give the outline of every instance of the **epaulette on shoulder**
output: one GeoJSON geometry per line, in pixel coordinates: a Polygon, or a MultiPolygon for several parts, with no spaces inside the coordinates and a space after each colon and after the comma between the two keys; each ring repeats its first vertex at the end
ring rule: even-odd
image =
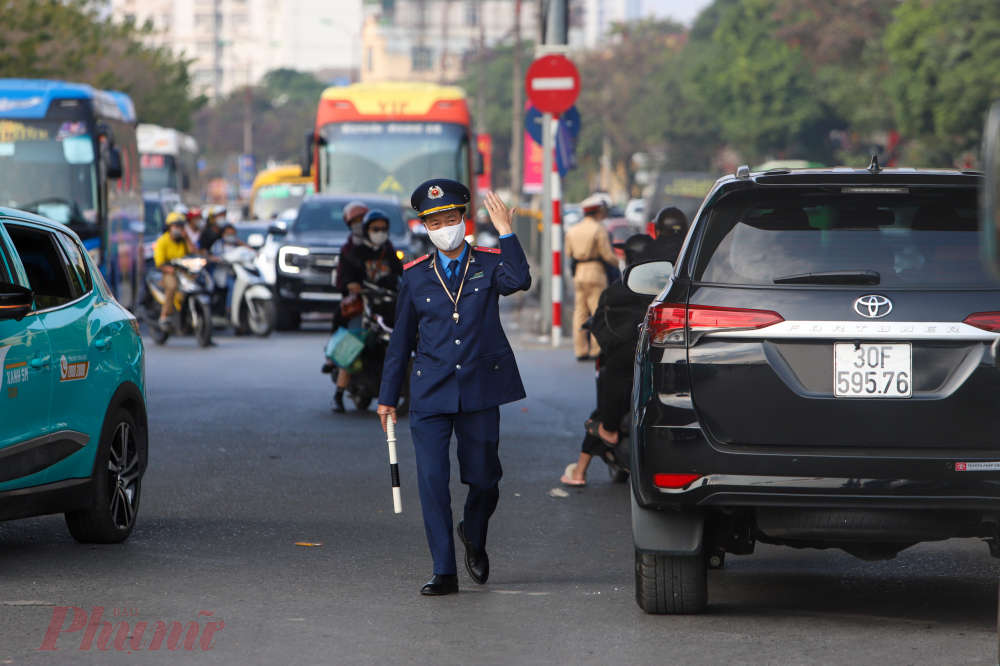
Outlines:
{"type": "Polygon", "coordinates": [[[475,246],[472,248],[476,251],[485,252],[493,254],[501,254],[501,248],[483,247],[479,246],[475,246]]]}
{"type": "Polygon", "coordinates": [[[422,262],[430,257],[430,254],[426,254],[404,265],[404,271],[422,262]]]}

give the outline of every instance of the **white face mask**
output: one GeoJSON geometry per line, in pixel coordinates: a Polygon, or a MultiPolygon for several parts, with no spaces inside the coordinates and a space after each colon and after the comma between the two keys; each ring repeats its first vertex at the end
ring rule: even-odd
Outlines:
{"type": "Polygon", "coordinates": [[[464,239],[465,225],[460,222],[459,224],[444,227],[434,230],[428,230],[429,238],[436,247],[445,252],[453,251],[460,247],[464,239]]]}
{"type": "Polygon", "coordinates": [[[363,231],[363,221],[359,221],[350,225],[351,232],[355,238],[362,239],[363,231]]]}
{"type": "Polygon", "coordinates": [[[388,232],[369,232],[369,241],[371,245],[377,248],[383,245],[387,241],[388,237],[388,232]]]}

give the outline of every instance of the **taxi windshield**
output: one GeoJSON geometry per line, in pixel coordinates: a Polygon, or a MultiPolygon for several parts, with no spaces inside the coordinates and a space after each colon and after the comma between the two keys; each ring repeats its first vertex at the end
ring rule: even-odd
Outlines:
{"type": "Polygon", "coordinates": [[[322,133],[326,144],[321,150],[321,177],[324,191],[387,194],[408,199],[415,188],[429,178],[429,174],[465,183],[469,183],[468,146],[465,127],[452,123],[426,122],[344,122],[325,125],[322,133]]]}
{"type": "Polygon", "coordinates": [[[96,201],[97,179],[94,141],[84,121],[62,122],[45,122],[0,120],[0,205],[35,213],[65,224],[73,223],[96,224],[96,201]]]}

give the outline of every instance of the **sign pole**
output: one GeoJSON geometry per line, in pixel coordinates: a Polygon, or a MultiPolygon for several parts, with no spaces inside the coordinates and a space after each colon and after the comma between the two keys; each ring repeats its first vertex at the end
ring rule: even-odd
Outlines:
{"type": "Polygon", "coordinates": [[[552,301],[552,324],[551,335],[553,348],[559,348],[561,342],[562,324],[562,295],[563,291],[561,257],[562,252],[561,181],[555,151],[555,138],[558,132],[559,114],[552,114],[552,119],[547,129],[550,133],[553,150],[551,177],[552,222],[551,225],[552,277],[551,295],[552,301]]]}
{"type": "MultiPolygon", "coordinates": [[[[542,275],[552,275],[553,268],[551,264],[552,252],[552,228],[553,194],[552,190],[553,182],[551,175],[554,166],[554,136],[551,131],[552,113],[544,112],[542,116],[541,124],[542,144],[542,169],[541,178],[543,186],[542,193],[542,231],[541,238],[542,244],[540,256],[542,261],[542,275]]],[[[551,316],[553,305],[552,281],[541,279],[540,283],[541,291],[541,333],[551,329],[552,325],[551,316]]]]}

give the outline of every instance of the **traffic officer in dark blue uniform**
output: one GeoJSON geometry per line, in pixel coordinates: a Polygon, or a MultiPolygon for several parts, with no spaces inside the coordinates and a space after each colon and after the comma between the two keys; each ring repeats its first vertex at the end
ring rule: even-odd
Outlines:
{"type": "Polygon", "coordinates": [[[439,251],[422,257],[405,266],[396,312],[395,327],[388,346],[377,408],[385,430],[387,417],[395,420],[395,410],[412,351],[417,350],[410,379],[410,427],[416,455],[419,488],[425,528],[434,564],[433,577],[421,590],[422,595],[443,595],[458,591],[450,491],[450,441],[454,431],[462,483],[470,488],[457,532],[466,550],[466,568],[475,582],[483,585],[489,576],[489,562],[485,547],[489,519],[497,506],[502,471],[499,456],[499,406],[526,397],[513,352],[500,323],[498,298],[529,288],[531,280],[527,260],[511,226],[513,215],[495,194],[488,193],[485,204],[500,238],[500,249],[471,247],[465,241],[464,213],[471,196],[462,183],[437,178],[419,186],[410,200],[439,251]]]}

